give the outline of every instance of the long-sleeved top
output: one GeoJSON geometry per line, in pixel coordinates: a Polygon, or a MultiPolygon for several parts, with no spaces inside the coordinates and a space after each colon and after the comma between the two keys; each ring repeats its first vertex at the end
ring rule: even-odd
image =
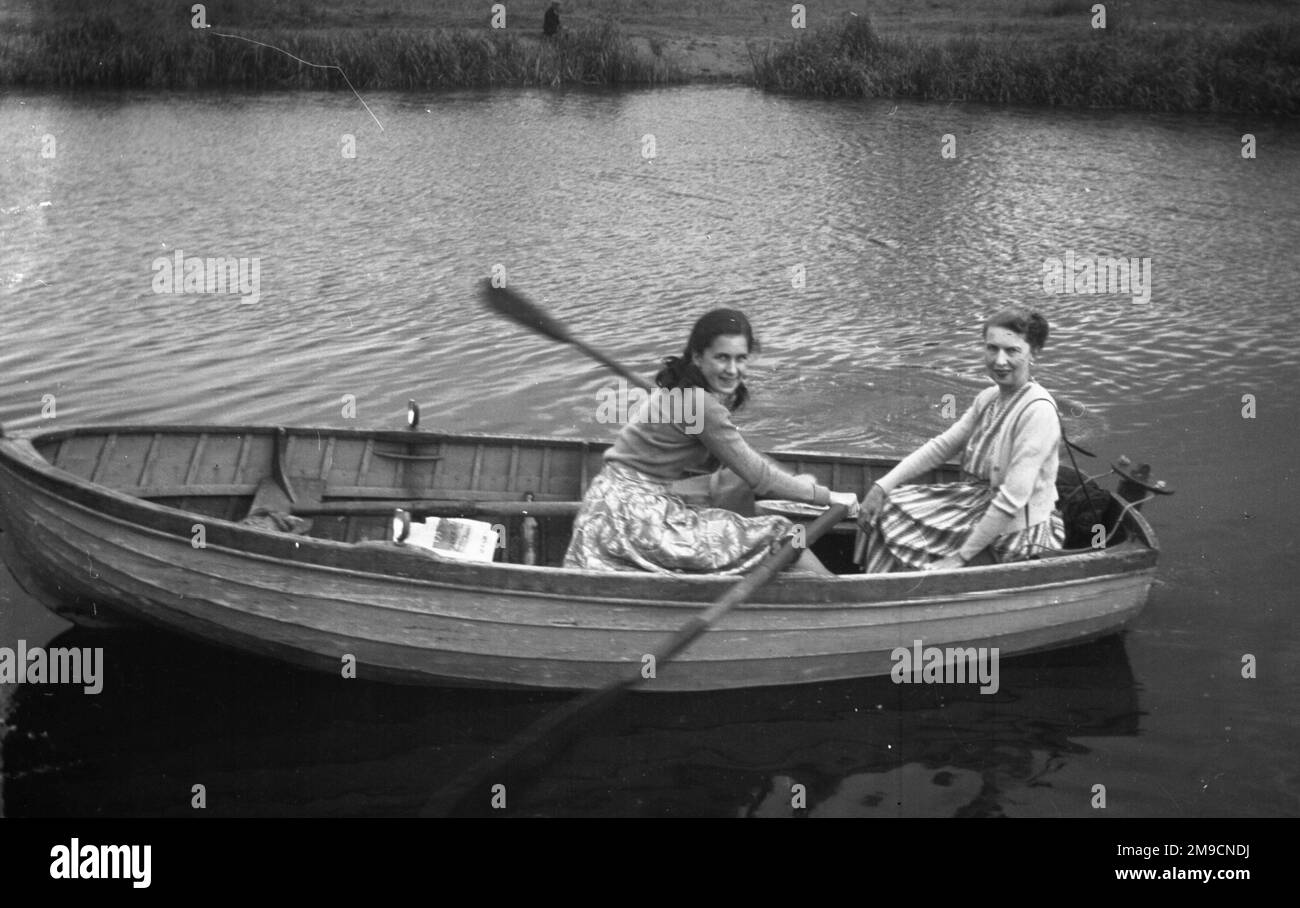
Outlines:
{"type": "Polygon", "coordinates": [[[748,445],[732,422],[729,410],[714,396],[702,387],[675,389],[657,388],[629,417],[613,446],[604,453],[605,462],[625,465],[650,476],[668,481],[678,480],[692,472],[711,471],[719,465],[729,467],[760,495],[821,505],[828,505],[830,489],[807,479],[797,479],[748,445]]]}
{"type": "MultiPolygon", "coordinates": [[[[1030,381],[1029,386],[1006,415],[992,440],[985,463],[989,466],[987,479],[995,494],[991,504],[1007,518],[1001,532],[1013,532],[1033,526],[1049,518],[1055,506],[1061,429],[1054,398],[1036,382],[1030,381]]],[[[878,483],[886,493],[947,461],[964,448],[987,408],[995,406],[1000,392],[997,386],[991,386],[980,393],[970,408],[947,430],[929,441],[903,460],[878,483]]]]}

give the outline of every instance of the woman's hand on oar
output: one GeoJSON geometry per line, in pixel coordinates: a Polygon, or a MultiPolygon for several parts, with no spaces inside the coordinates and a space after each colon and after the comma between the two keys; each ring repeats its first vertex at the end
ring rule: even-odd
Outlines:
{"type": "Polygon", "coordinates": [[[888,497],[881,486],[874,482],[863,499],[857,518],[858,525],[865,532],[870,532],[886,502],[888,497]]]}

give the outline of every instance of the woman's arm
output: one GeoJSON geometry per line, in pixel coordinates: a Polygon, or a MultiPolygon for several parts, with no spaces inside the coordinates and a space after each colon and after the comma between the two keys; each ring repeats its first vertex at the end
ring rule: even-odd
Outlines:
{"type": "Polygon", "coordinates": [[[973,432],[979,416],[987,405],[986,394],[997,392],[994,388],[979,395],[958,421],[942,434],[933,438],[903,460],[881,479],[873,483],[862,500],[858,516],[859,527],[865,532],[870,532],[886,502],[890,492],[925,472],[943,464],[965,445],[973,432]]]}
{"type": "Polygon", "coordinates": [[[831,500],[830,490],[807,477],[799,478],[785,471],[773,461],[756,451],[746,442],[732,422],[729,413],[723,405],[702,389],[695,389],[706,399],[702,402],[703,426],[699,436],[706,449],[722,464],[740,476],[758,494],[826,506],[831,500]]]}
{"type": "Polygon", "coordinates": [[[922,474],[943,464],[961,450],[974,430],[981,407],[979,396],[958,421],[941,434],[933,438],[904,459],[876,483],[886,494],[922,474]]]}

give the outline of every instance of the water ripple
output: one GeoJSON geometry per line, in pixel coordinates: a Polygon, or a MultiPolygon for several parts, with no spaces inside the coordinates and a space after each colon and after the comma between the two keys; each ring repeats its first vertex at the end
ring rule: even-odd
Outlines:
{"type": "Polygon", "coordinates": [[[1295,246],[1272,241],[1300,228],[1300,207],[1287,188],[1299,153],[1293,136],[1276,136],[1270,157],[1245,167],[1215,149],[1216,122],[942,107],[940,118],[960,150],[955,161],[941,157],[933,106],[791,101],[735,89],[688,89],[649,93],[458,93],[427,100],[379,96],[388,130],[379,135],[343,96],[249,96],[178,103],[161,95],[119,99],[105,118],[92,100],[46,97],[3,101],[6,148],[54,121],[61,133],[57,160],[18,153],[0,205],[0,308],[6,323],[4,419],[32,425],[43,393],[60,395],[60,417],[340,421],[343,394],[358,397],[358,420],[397,418],[408,395],[457,428],[604,432],[583,416],[603,375],[588,363],[488,314],[475,300],[475,285],[495,267],[592,343],[649,375],[662,355],[678,352],[691,319],[713,305],[744,308],[765,344],[755,363],[753,429],[780,441],[825,445],[906,445],[937,427],[928,415],[944,392],[971,396],[980,386],[978,331],[983,316],[1009,301],[1038,306],[1052,319],[1053,337],[1038,366],[1042,381],[1099,416],[1138,395],[1169,402],[1203,398],[1212,387],[1273,388],[1297,375],[1296,321],[1285,279],[1295,272],[1295,246]],[[251,306],[230,295],[154,294],[152,262],[175,255],[257,257],[261,299],[251,306]],[[1153,286],[1149,303],[1127,294],[1044,294],[1043,262],[1064,255],[1150,258],[1153,286]],[[339,153],[343,133],[357,137],[356,158],[339,153]]]}

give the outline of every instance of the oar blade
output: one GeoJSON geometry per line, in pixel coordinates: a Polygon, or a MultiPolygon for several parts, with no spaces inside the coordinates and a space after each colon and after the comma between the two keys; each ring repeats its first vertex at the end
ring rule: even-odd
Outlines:
{"type": "Polygon", "coordinates": [[[497,313],[529,329],[561,343],[573,343],[573,338],[566,327],[556,319],[536,306],[523,296],[505,287],[495,287],[491,279],[484,279],[480,286],[480,292],[484,303],[497,313]]]}

